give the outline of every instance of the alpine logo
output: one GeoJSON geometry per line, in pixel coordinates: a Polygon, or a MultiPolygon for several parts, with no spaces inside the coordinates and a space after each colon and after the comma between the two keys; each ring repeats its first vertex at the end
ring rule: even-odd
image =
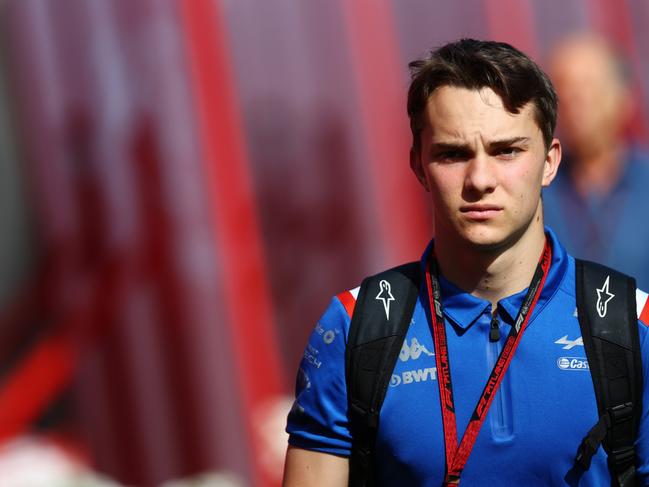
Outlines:
{"type": "Polygon", "coordinates": [[[554,342],[555,344],[566,345],[561,348],[565,350],[569,350],[577,346],[583,346],[583,339],[581,336],[573,340],[568,340],[568,335],[564,335],[564,336],[560,338],[554,342]]]}
{"type": "Polygon", "coordinates": [[[380,290],[378,294],[375,299],[378,300],[383,301],[383,305],[385,310],[386,315],[386,319],[389,320],[390,304],[391,301],[395,301],[395,299],[391,292],[391,286],[389,282],[385,280],[381,280],[379,284],[380,290]]]}
{"type": "Polygon", "coordinates": [[[589,370],[589,366],[588,362],[585,358],[581,357],[559,357],[557,360],[557,366],[562,370],[587,371],[589,370]]]}
{"type": "Polygon", "coordinates": [[[597,310],[598,314],[601,318],[605,317],[607,313],[607,306],[610,301],[616,296],[609,292],[609,286],[610,276],[607,277],[601,289],[596,289],[598,297],[596,305],[597,310]]]}

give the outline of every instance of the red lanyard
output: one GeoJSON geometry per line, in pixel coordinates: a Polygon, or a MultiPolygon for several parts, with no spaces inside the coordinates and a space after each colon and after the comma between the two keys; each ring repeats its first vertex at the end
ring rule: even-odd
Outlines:
{"type": "Polygon", "coordinates": [[[444,486],[459,484],[462,471],[468,459],[488,410],[507,370],[538,300],[549,270],[552,256],[551,246],[546,238],[543,252],[514,325],[511,329],[504,346],[493,368],[458,447],[456,420],[448,350],[439,283],[437,277],[437,262],[432,251],[426,271],[426,277],[431,315],[443,425],[445,445],[446,471],[444,486]]]}

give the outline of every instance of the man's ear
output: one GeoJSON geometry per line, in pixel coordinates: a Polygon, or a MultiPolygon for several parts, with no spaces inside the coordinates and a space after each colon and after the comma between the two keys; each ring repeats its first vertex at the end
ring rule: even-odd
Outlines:
{"type": "Polygon", "coordinates": [[[421,160],[421,156],[419,151],[413,147],[410,150],[410,166],[415,175],[421,184],[428,193],[429,189],[428,183],[422,166],[421,160]]]}
{"type": "Polygon", "coordinates": [[[542,181],[542,187],[548,187],[555,177],[557,173],[561,160],[562,150],[560,141],[556,138],[554,138],[551,143],[550,147],[547,152],[544,164],[543,176],[542,181]]]}

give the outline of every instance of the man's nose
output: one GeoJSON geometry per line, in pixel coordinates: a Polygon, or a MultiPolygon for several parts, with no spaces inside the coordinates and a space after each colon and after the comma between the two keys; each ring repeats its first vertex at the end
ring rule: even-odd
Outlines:
{"type": "Polygon", "coordinates": [[[464,190],[474,193],[488,193],[493,191],[497,185],[497,178],[494,163],[488,155],[489,154],[476,154],[467,164],[464,185],[464,190]]]}

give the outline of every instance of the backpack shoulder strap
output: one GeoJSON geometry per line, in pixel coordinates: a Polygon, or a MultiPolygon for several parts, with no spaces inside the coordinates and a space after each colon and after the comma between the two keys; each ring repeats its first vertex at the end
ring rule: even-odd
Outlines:
{"type": "Polygon", "coordinates": [[[585,349],[594,386],[600,419],[583,440],[577,456],[577,462],[585,469],[589,468],[591,459],[602,441],[607,455],[613,486],[635,486],[635,444],[642,410],[642,395],[643,379],[635,298],[636,284],[633,278],[598,264],[586,261],[576,260],[576,296],[579,321],[585,349]]]}
{"type": "Polygon", "coordinates": [[[418,295],[420,279],[420,262],[413,262],[383,272],[365,279],[361,284],[351,322],[346,350],[346,372],[348,403],[348,416],[353,440],[350,461],[349,486],[368,486],[374,484],[373,453],[380,411],[392,372],[409,326],[418,295]]]}

